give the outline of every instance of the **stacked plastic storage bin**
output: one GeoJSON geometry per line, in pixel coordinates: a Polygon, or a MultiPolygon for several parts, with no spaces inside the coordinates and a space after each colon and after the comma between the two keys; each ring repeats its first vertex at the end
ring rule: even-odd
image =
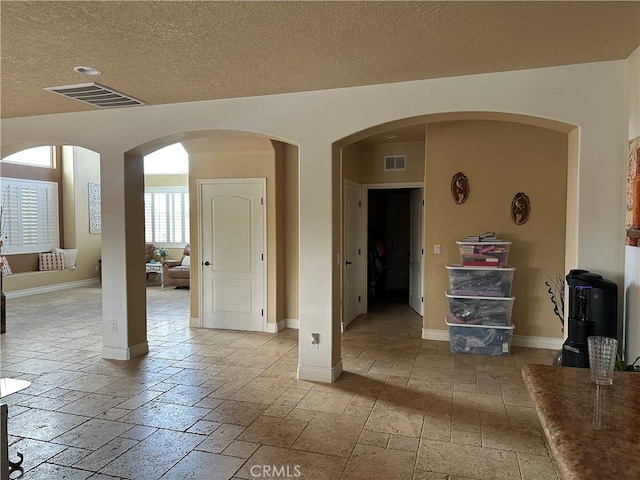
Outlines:
{"type": "Polygon", "coordinates": [[[514,326],[511,322],[512,309],[515,298],[511,296],[511,292],[515,268],[508,266],[508,254],[511,242],[497,241],[458,241],[462,263],[456,265],[450,264],[446,265],[449,277],[449,289],[446,293],[448,301],[449,313],[446,320],[449,330],[451,352],[486,355],[507,355],[510,351],[511,343],[514,326]]]}

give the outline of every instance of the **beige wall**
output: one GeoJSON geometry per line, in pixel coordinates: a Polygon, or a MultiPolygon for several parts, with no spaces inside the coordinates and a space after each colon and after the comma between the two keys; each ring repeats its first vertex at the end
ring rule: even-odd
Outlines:
{"type": "Polygon", "coordinates": [[[509,264],[516,267],[512,295],[516,297],[512,320],[516,327],[514,334],[528,336],[561,337],[560,323],[553,313],[544,283],[548,276],[563,275],[564,269],[568,142],[567,134],[521,124],[491,121],[470,121],[428,125],[427,131],[425,210],[425,329],[445,329],[444,318],[447,312],[445,292],[449,282],[444,264],[460,262],[456,241],[468,236],[494,230],[499,237],[512,242],[509,264]],[[510,218],[510,204],[516,192],[525,192],[531,200],[531,216],[526,224],[518,226],[510,218]],[[451,177],[460,170],[469,178],[470,194],[466,203],[457,206],[453,201],[450,192],[451,177]],[[441,255],[433,254],[433,244],[441,244],[441,255]]]}
{"type": "Polygon", "coordinates": [[[63,283],[89,280],[97,277],[96,267],[101,249],[101,234],[89,234],[88,207],[88,183],[100,183],[100,156],[96,153],[80,147],[65,146],[61,148],[62,177],[61,190],[63,226],[63,235],[64,241],[63,248],[78,248],[78,253],[75,270],[68,269],[54,272],[28,272],[11,275],[4,278],[3,286],[6,293],[28,289],[48,286],[63,283]]]}
{"type": "MultiPolygon", "coordinates": [[[[267,226],[267,319],[270,324],[284,319],[287,309],[287,298],[285,293],[286,273],[287,267],[285,254],[287,205],[287,196],[284,190],[286,169],[291,152],[282,144],[265,138],[252,136],[231,136],[231,137],[204,139],[182,143],[189,153],[190,173],[191,232],[192,264],[199,262],[198,253],[197,224],[198,219],[197,190],[197,181],[207,179],[232,178],[266,178],[267,226]]],[[[199,317],[199,288],[191,288],[191,317],[199,317]]],[[[198,272],[195,268],[191,274],[191,285],[199,285],[198,272]]],[[[291,303],[297,303],[297,299],[290,298],[291,303]]]]}
{"type": "Polygon", "coordinates": [[[399,142],[397,143],[388,143],[369,145],[366,144],[362,146],[360,156],[360,181],[357,183],[367,184],[384,183],[407,182],[422,182],[424,177],[425,161],[424,150],[425,146],[424,142],[399,142]],[[406,170],[402,171],[384,171],[384,155],[406,155],[406,170]]]}
{"type": "Polygon", "coordinates": [[[343,178],[361,184],[361,161],[360,157],[361,153],[361,148],[359,143],[355,143],[344,147],[341,152],[341,162],[343,178]]]}
{"type": "Polygon", "coordinates": [[[424,329],[446,329],[444,318],[447,312],[445,291],[448,287],[448,277],[445,264],[460,262],[457,241],[468,235],[494,231],[502,238],[513,242],[509,262],[516,270],[512,295],[516,297],[513,313],[516,335],[547,337],[562,337],[559,322],[554,315],[544,283],[547,278],[565,274],[565,241],[569,148],[568,135],[547,129],[523,124],[498,121],[459,121],[427,125],[426,155],[424,142],[372,145],[354,144],[342,150],[342,176],[364,184],[425,181],[425,214],[424,329]],[[516,226],[509,215],[511,202],[516,192],[525,192],[532,201],[532,214],[526,225],[516,226]],[[470,180],[470,197],[464,205],[456,205],[450,197],[450,179],[458,171],[462,171],[470,180]],[[407,154],[407,172],[384,172],[382,161],[385,154],[407,154]],[[441,245],[441,255],[432,254],[434,244],[441,245]]]}
{"type": "Polygon", "coordinates": [[[167,175],[157,175],[159,174],[151,175],[145,174],[145,187],[155,187],[178,186],[185,186],[185,187],[189,185],[189,174],[167,175]]]}

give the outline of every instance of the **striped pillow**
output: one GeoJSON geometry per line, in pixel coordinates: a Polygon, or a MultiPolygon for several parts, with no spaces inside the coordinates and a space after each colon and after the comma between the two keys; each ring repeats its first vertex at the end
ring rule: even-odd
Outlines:
{"type": "Polygon", "coordinates": [[[58,270],[64,270],[64,255],[60,251],[55,253],[39,253],[39,271],[58,270]]]}

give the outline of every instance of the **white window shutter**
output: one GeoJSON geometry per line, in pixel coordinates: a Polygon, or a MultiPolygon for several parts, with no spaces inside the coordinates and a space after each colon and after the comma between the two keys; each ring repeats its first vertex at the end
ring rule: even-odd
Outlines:
{"type": "Polygon", "coordinates": [[[2,198],[3,206],[4,240],[4,253],[10,254],[46,252],[59,245],[59,233],[58,196],[57,183],[53,182],[6,178],[3,181],[3,193],[2,198]]]}
{"type": "Polygon", "coordinates": [[[153,196],[149,193],[144,193],[144,201],[145,227],[145,242],[149,243],[153,243],[153,229],[152,225],[153,217],[153,196]]]}
{"type": "Polygon", "coordinates": [[[184,187],[148,187],[145,192],[145,235],[146,241],[156,244],[164,244],[168,246],[182,246],[189,241],[189,218],[188,214],[189,204],[188,189],[184,187]]]}
{"type": "Polygon", "coordinates": [[[40,192],[41,211],[46,215],[40,215],[40,231],[41,237],[39,243],[47,249],[53,249],[59,245],[58,238],[58,227],[59,223],[58,210],[57,184],[51,185],[41,185],[40,192]]]}

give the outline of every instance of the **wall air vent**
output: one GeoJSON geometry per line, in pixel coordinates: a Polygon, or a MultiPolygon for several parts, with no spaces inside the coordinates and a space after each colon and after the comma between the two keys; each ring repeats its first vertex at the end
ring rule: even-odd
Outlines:
{"type": "Polygon", "coordinates": [[[114,90],[96,83],[85,83],[83,84],[69,85],[53,87],[47,87],[43,89],[49,91],[92,105],[104,108],[122,107],[131,106],[144,105],[145,103],[132,97],[125,95],[114,90]]]}
{"type": "Polygon", "coordinates": [[[406,155],[390,155],[384,157],[384,171],[402,171],[406,170],[406,155]]]}

